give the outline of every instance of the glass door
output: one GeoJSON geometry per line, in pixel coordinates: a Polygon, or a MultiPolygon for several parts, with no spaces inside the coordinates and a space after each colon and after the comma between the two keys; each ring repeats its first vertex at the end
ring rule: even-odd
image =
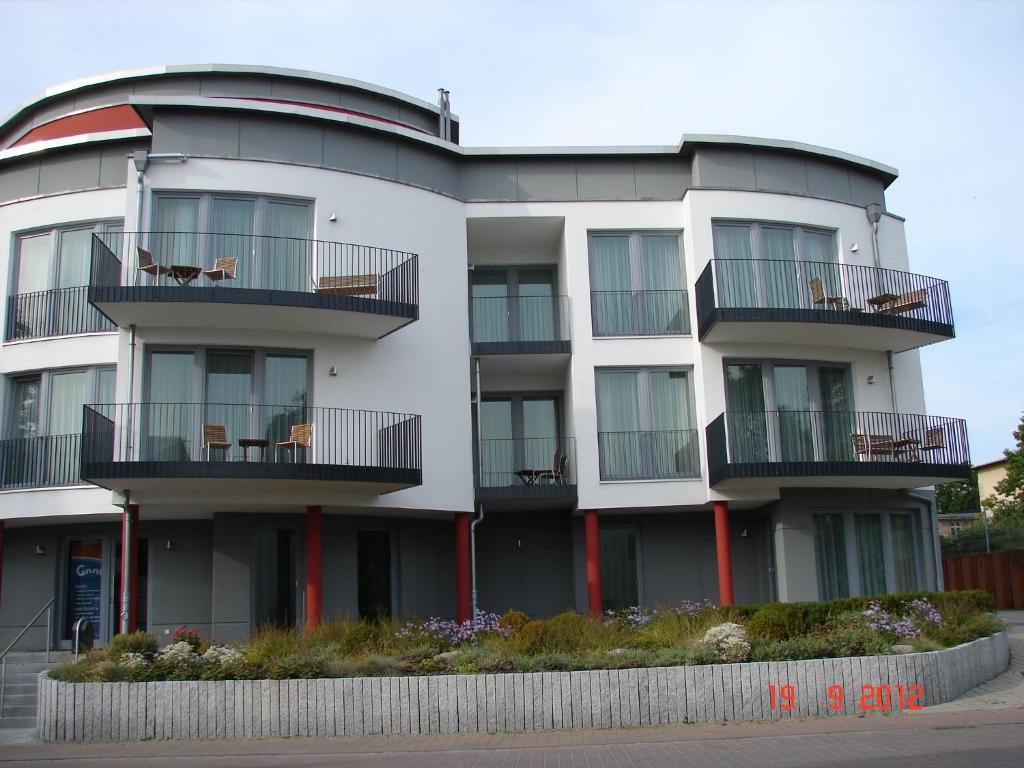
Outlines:
{"type": "Polygon", "coordinates": [[[540,341],[551,341],[557,338],[555,334],[557,325],[554,274],[550,269],[523,269],[517,271],[516,296],[512,303],[512,326],[518,330],[518,340],[523,342],[540,341]]]}
{"type": "Polygon", "coordinates": [[[357,594],[359,618],[371,620],[390,618],[392,614],[392,583],[391,532],[379,531],[357,531],[357,594]]]}
{"type": "Polygon", "coordinates": [[[205,262],[212,268],[217,258],[233,258],[237,259],[235,278],[224,282],[225,287],[249,288],[254,287],[253,280],[255,217],[256,204],[254,200],[213,197],[210,206],[210,230],[213,234],[208,245],[211,252],[206,255],[205,262]]]}
{"type": "Polygon", "coordinates": [[[737,463],[764,462],[769,461],[769,448],[764,386],[761,366],[757,364],[728,364],[726,368],[726,388],[728,419],[728,435],[732,461],[737,463]]]}
{"type": "MultiPolygon", "coordinates": [[[[210,351],[207,355],[206,366],[206,392],[203,424],[222,426],[226,427],[226,441],[236,446],[240,438],[249,438],[254,434],[252,420],[253,366],[253,356],[251,352],[210,351]]],[[[216,451],[202,457],[211,459],[222,458],[228,460],[237,458],[229,455],[218,456],[216,451]]]]}
{"type": "MultiPolygon", "coordinates": [[[[201,262],[198,250],[198,241],[200,197],[170,197],[161,195],[155,199],[156,207],[153,223],[154,232],[150,233],[147,248],[152,254],[154,261],[163,266],[179,265],[199,266],[201,262]]],[[[143,274],[137,272],[136,278],[143,274]]]]}
{"type": "Polygon", "coordinates": [[[677,235],[642,235],[640,239],[642,282],[645,299],[640,309],[644,324],[643,329],[645,333],[654,335],[682,333],[685,327],[684,313],[687,309],[682,302],[683,283],[679,255],[679,239],[677,235]]]}
{"type": "Polygon", "coordinates": [[[119,597],[116,593],[112,563],[118,543],[110,536],[98,534],[78,537],[65,542],[62,551],[64,573],[61,597],[62,604],[58,616],[59,645],[66,648],[71,646],[75,623],[81,618],[91,623],[94,640],[100,645],[105,644],[116,631],[119,612],[117,608],[119,597]]]}
{"type": "Polygon", "coordinates": [[[726,308],[756,307],[757,292],[754,266],[752,256],[750,227],[746,225],[714,224],[713,229],[714,252],[716,260],[718,295],[719,306],[726,308]]]}
{"type": "Polygon", "coordinates": [[[814,457],[814,439],[810,395],[808,389],[807,370],[805,366],[789,366],[775,365],[773,369],[773,379],[777,418],[776,453],[778,460],[788,462],[812,461],[814,457]]]}
{"type": "Polygon", "coordinates": [[[193,352],[153,352],[150,356],[148,405],[141,444],[142,458],[148,461],[185,461],[197,458],[200,445],[196,439],[199,414],[195,412],[194,381],[195,366],[193,352]]]}
{"type": "Polygon", "coordinates": [[[254,630],[263,627],[290,628],[296,625],[296,594],[298,587],[296,568],[295,533],[292,529],[258,528],[254,530],[253,559],[251,570],[253,581],[253,607],[252,622],[254,630]]]}
{"type": "Polygon", "coordinates": [[[601,479],[620,479],[642,476],[644,466],[641,448],[641,421],[638,373],[630,371],[601,371],[596,376],[597,390],[600,472],[601,479]]]}
{"type": "Polygon", "coordinates": [[[89,372],[79,371],[66,373],[54,373],[50,377],[49,420],[44,461],[47,485],[64,485],[78,482],[80,475],[80,442],[78,437],[82,431],[82,416],[89,392],[89,372]]]}
{"type": "Polygon", "coordinates": [[[44,464],[40,443],[40,429],[42,380],[40,376],[13,379],[12,383],[5,432],[7,449],[3,454],[3,464],[0,469],[3,473],[5,486],[27,485],[32,483],[42,471],[44,464]]]}
{"type": "MultiPolygon", "coordinates": [[[[53,235],[48,233],[41,235],[26,236],[19,239],[19,249],[18,268],[16,278],[16,291],[17,295],[36,294],[49,290],[51,284],[50,265],[52,251],[53,235]]],[[[48,309],[42,295],[21,300],[13,331],[17,337],[39,337],[47,335],[48,309]]]]}
{"type": "Polygon", "coordinates": [[[696,448],[691,430],[693,422],[690,407],[688,377],[685,371],[665,371],[653,370],[648,374],[650,403],[651,437],[644,449],[651,454],[644,457],[645,465],[654,468],[653,477],[662,478],[693,475],[696,468],[696,448]]]}
{"type": "MultiPolygon", "coordinates": [[[[309,208],[308,204],[279,201],[268,201],[266,216],[266,236],[263,251],[263,287],[278,290],[303,292],[311,289],[309,274],[309,208]]],[[[356,265],[339,263],[320,265],[323,274],[339,273],[350,274],[354,273],[356,265]]]]}
{"type": "Polygon", "coordinates": [[[762,279],[766,308],[797,308],[801,306],[800,299],[801,294],[794,239],[794,232],[792,228],[761,226],[760,231],[761,241],[762,279]]]}
{"type": "Polygon", "coordinates": [[[523,398],[522,405],[522,456],[518,458],[522,468],[537,470],[550,469],[554,467],[555,454],[560,451],[557,399],[553,397],[523,398]]]}
{"type": "Polygon", "coordinates": [[[837,259],[834,235],[830,232],[825,232],[809,230],[802,230],[802,261],[801,268],[804,273],[803,277],[805,284],[809,284],[810,280],[816,278],[820,279],[826,296],[833,297],[840,297],[844,296],[839,269],[836,263],[837,259]]]}
{"type": "Polygon", "coordinates": [[[822,430],[821,441],[823,446],[825,459],[831,461],[854,461],[852,438],[855,425],[851,411],[847,372],[846,368],[825,367],[818,367],[818,378],[822,416],[822,430]]]}
{"type": "Polygon", "coordinates": [[[637,544],[637,535],[635,529],[629,528],[601,527],[599,535],[599,542],[601,570],[600,578],[601,582],[602,610],[618,610],[639,605],[639,590],[637,544]]]}
{"type": "Polygon", "coordinates": [[[510,340],[510,291],[507,272],[498,270],[474,270],[472,277],[472,310],[473,332],[472,341],[477,342],[506,342],[510,340]]]}
{"type": "Polygon", "coordinates": [[[593,334],[599,336],[629,335],[634,334],[630,240],[629,235],[602,235],[591,238],[590,272],[592,299],[593,334]]]}
{"type": "MultiPolygon", "coordinates": [[[[317,421],[307,408],[308,370],[308,359],[304,356],[277,354],[267,354],[264,359],[264,368],[262,409],[264,422],[261,426],[264,438],[272,446],[289,439],[291,427],[317,421]]],[[[324,461],[343,464],[355,458],[344,455],[344,443],[332,447],[339,453],[329,458],[324,456],[324,461]]],[[[327,429],[328,425],[314,423],[312,442],[316,446],[318,432],[327,429]]],[[[308,461],[314,460],[313,456],[303,457],[300,449],[291,455],[296,462],[303,458],[308,461]]],[[[274,456],[275,461],[285,458],[287,451],[274,456]]],[[[317,415],[323,412],[314,410],[317,415]]]]}
{"type": "Polygon", "coordinates": [[[513,439],[512,399],[494,399],[481,401],[481,418],[480,433],[482,444],[482,457],[480,471],[480,487],[497,487],[514,485],[515,455],[513,439]]]}

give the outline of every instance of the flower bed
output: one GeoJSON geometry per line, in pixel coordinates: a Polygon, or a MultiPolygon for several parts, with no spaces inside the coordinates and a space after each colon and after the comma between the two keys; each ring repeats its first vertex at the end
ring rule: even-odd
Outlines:
{"type": "Polygon", "coordinates": [[[137,682],[199,680],[270,680],[627,669],[869,656],[912,651],[935,651],[993,634],[1000,629],[989,593],[976,591],[952,593],[923,593],[800,604],[771,604],[754,607],[724,607],[691,603],[667,609],[628,609],[596,618],[568,612],[545,621],[531,621],[522,613],[484,614],[464,624],[437,618],[402,623],[331,621],[303,634],[290,630],[261,630],[251,641],[230,647],[211,643],[193,630],[180,628],[168,646],[158,650],[155,637],[144,633],[117,637],[104,649],[94,651],[78,662],[55,668],[49,676],[62,682],[137,682]]]}

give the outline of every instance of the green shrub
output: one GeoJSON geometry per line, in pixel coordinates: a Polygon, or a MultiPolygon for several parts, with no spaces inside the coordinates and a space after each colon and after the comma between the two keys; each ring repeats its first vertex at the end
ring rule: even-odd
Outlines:
{"type": "Polygon", "coordinates": [[[107,658],[112,661],[119,661],[125,653],[137,653],[150,658],[156,653],[158,645],[156,637],[146,632],[138,631],[127,635],[121,634],[114,636],[106,646],[107,658]]]}
{"type": "Polygon", "coordinates": [[[513,632],[518,632],[527,624],[529,620],[526,614],[519,611],[509,610],[503,615],[499,621],[499,626],[513,632]]]}

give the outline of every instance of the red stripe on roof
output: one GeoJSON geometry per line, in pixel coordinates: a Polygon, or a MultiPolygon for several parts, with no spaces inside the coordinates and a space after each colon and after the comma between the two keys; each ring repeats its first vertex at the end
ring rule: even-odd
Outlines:
{"type": "Polygon", "coordinates": [[[103,107],[64,117],[45,123],[30,130],[11,146],[17,147],[40,141],[51,140],[92,133],[143,128],[147,127],[133,107],[126,105],[103,107]]]}

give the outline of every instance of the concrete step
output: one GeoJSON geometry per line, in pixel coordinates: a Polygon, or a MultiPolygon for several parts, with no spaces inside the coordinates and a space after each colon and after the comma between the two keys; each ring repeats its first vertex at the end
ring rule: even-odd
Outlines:
{"type": "Polygon", "coordinates": [[[19,673],[36,673],[50,669],[58,665],[56,664],[48,664],[41,662],[25,662],[13,663],[9,660],[6,666],[8,675],[19,673]]]}
{"type": "MultiPolygon", "coordinates": [[[[26,662],[35,663],[39,662],[46,663],[47,659],[47,654],[43,651],[13,651],[7,654],[8,664],[19,662],[26,662]]],[[[70,652],[64,651],[51,651],[49,655],[49,663],[62,663],[74,656],[70,652]]]]}
{"type": "Polygon", "coordinates": [[[9,729],[17,729],[34,728],[36,723],[34,714],[33,716],[9,717],[0,717],[0,729],[6,730],[9,729]]]}
{"type": "Polygon", "coordinates": [[[2,710],[2,718],[17,718],[26,717],[34,720],[36,714],[37,706],[35,702],[28,704],[9,704],[5,703],[2,710]]]}
{"type": "Polygon", "coordinates": [[[37,702],[37,692],[11,693],[8,689],[5,693],[3,701],[3,706],[12,705],[31,705],[35,706],[37,702]]]}
{"type": "Polygon", "coordinates": [[[6,684],[6,695],[11,696],[9,695],[27,694],[36,695],[37,691],[37,687],[35,683],[11,683],[9,679],[6,684]]]}
{"type": "Polygon", "coordinates": [[[26,684],[34,686],[37,684],[38,678],[38,673],[11,673],[9,670],[6,676],[6,685],[19,684],[26,684]]]}

